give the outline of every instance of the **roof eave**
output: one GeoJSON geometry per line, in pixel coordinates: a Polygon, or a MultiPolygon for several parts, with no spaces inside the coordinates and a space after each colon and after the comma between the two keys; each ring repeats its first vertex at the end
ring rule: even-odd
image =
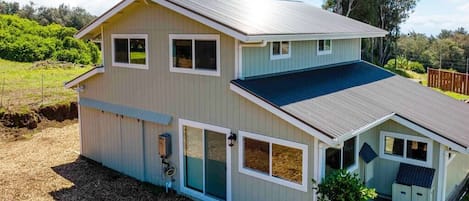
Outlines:
{"type": "Polygon", "coordinates": [[[64,87],[68,89],[69,89],[90,78],[100,73],[104,73],[105,71],[104,67],[100,66],[102,67],[96,67],[80,75],[69,81],[65,83],[64,82],[64,87]]]}
{"type": "Polygon", "coordinates": [[[242,42],[271,41],[286,40],[290,41],[313,40],[323,40],[330,39],[334,40],[341,39],[366,38],[384,37],[389,33],[383,31],[381,32],[369,32],[347,33],[322,33],[300,34],[276,34],[254,35],[248,35],[247,40],[242,42]]]}
{"type": "Polygon", "coordinates": [[[112,8],[103,14],[77,32],[74,36],[76,38],[82,39],[91,32],[92,32],[97,29],[105,22],[119,12],[135,1],[136,0],[123,0],[112,8]]]}
{"type": "MultiPolygon", "coordinates": [[[[282,34],[249,34],[225,25],[192,11],[166,0],[151,0],[154,2],[174,11],[208,26],[241,41],[247,43],[264,41],[287,40],[293,41],[298,40],[310,40],[333,39],[367,38],[382,37],[386,36],[388,32],[381,30],[374,32],[341,33],[304,33],[282,34]]],[[[77,38],[83,39],[92,32],[99,28],[102,24],[134,2],[136,0],[124,0],[105,13],[83,28],[74,36],[77,38]]]]}

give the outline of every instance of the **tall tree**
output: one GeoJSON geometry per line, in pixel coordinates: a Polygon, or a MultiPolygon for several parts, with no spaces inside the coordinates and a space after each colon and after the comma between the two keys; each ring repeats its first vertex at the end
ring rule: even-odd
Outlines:
{"type": "Polygon", "coordinates": [[[358,1],[348,0],[327,0],[323,6],[323,8],[331,10],[338,13],[358,20],[381,28],[390,32],[390,34],[383,38],[366,40],[363,45],[364,51],[363,51],[365,59],[369,60],[382,66],[392,55],[397,46],[395,44],[400,34],[400,30],[399,25],[403,23],[409,16],[416,6],[417,0],[362,0],[358,1]],[[344,11],[344,4],[346,6],[344,11]]]}
{"type": "Polygon", "coordinates": [[[18,2],[9,2],[1,1],[0,4],[0,14],[15,14],[19,11],[20,7],[18,2]]]}

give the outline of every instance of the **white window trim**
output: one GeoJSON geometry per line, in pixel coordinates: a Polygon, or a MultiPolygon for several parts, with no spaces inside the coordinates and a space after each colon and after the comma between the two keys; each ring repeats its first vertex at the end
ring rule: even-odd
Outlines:
{"type": "Polygon", "coordinates": [[[272,41],[270,44],[270,59],[272,60],[287,59],[291,57],[291,41],[272,41]],[[275,42],[280,42],[280,54],[278,55],[273,55],[273,43],[275,42]],[[289,45],[288,54],[282,54],[282,42],[288,42],[289,45]]]}
{"type": "Polygon", "coordinates": [[[239,157],[238,166],[239,172],[244,174],[268,181],[274,183],[305,192],[309,191],[307,187],[308,180],[308,146],[303,144],[279,139],[257,134],[241,131],[239,131],[239,146],[238,151],[239,157]],[[283,179],[270,176],[272,171],[272,157],[270,152],[269,158],[269,165],[270,171],[269,175],[263,174],[247,168],[244,168],[244,138],[246,137],[252,139],[261,141],[269,143],[271,153],[272,151],[272,143],[293,148],[302,150],[303,157],[302,158],[302,180],[301,184],[296,183],[288,181],[283,179]]]}
{"type": "Polygon", "coordinates": [[[170,72],[181,73],[201,75],[214,76],[221,76],[220,53],[220,36],[216,34],[169,34],[169,60],[170,72]],[[216,40],[216,54],[217,60],[216,67],[216,71],[197,69],[195,67],[195,40],[216,40]],[[192,40],[192,69],[187,69],[183,68],[173,67],[173,40],[175,39],[188,40],[192,40]]]}
{"type": "MultiPolygon", "coordinates": [[[[358,134],[355,138],[355,159],[354,164],[347,168],[346,171],[351,172],[352,172],[358,169],[359,153],[359,137],[358,134]]],[[[344,159],[343,154],[343,150],[344,142],[351,139],[351,138],[348,139],[341,143],[341,147],[340,148],[328,147],[323,151],[325,151],[330,148],[339,149],[340,149],[341,153],[341,158],[340,165],[342,170],[343,168],[343,161],[344,159]]],[[[324,165],[324,169],[325,169],[327,161],[327,157],[325,157],[324,165]]]]}
{"type": "Polygon", "coordinates": [[[381,131],[380,134],[380,144],[379,142],[380,147],[379,154],[380,158],[382,158],[395,161],[400,162],[417,165],[431,168],[432,166],[433,152],[433,141],[427,138],[420,137],[416,136],[397,133],[384,131],[381,131]],[[409,158],[407,158],[407,142],[408,140],[420,142],[427,143],[427,161],[422,161],[409,158]],[[385,145],[385,141],[384,141],[386,136],[396,138],[403,139],[404,141],[404,148],[403,152],[404,156],[402,157],[393,155],[385,154],[384,151],[385,145]]]}
{"type": "Polygon", "coordinates": [[[112,66],[115,67],[133,68],[138,69],[149,69],[149,51],[148,34],[111,34],[112,48],[112,66]],[[130,39],[144,39],[145,41],[145,46],[146,60],[145,65],[141,64],[130,64],[130,39]],[[129,43],[128,47],[129,57],[129,63],[125,63],[115,62],[115,40],[113,39],[128,39],[129,43]]]}
{"type": "Polygon", "coordinates": [[[319,41],[320,41],[322,40],[317,40],[317,54],[318,56],[323,55],[327,55],[332,54],[332,40],[328,39],[326,39],[322,41],[326,41],[329,40],[330,42],[330,50],[324,50],[320,51],[319,48],[319,41]]]}
{"type": "MultiPolygon", "coordinates": [[[[231,150],[232,148],[228,146],[229,144],[228,136],[230,135],[231,131],[230,129],[212,125],[183,119],[179,119],[179,164],[181,165],[181,169],[179,174],[180,178],[181,191],[185,194],[189,195],[201,200],[214,201],[218,201],[220,200],[210,196],[205,195],[205,194],[195,190],[186,187],[184,181],[184,154],[184,140],[183,136],[184,126],[188,126],[199,129],[208,130],[227,135],[226,140],[226,178],[227,176],[226,185],[226,201],[231,201],[232,199],[231,182],[232,184],[231,173],[231,150]]],[[[203,185],[205,191],[205,176],[204,178],[203,185]]],[[[205,173],[205,165],[203,168],[204,175],[205,173]]],[[[205,159],[205,152],[204,154],[204,161],[205,159]]]]}

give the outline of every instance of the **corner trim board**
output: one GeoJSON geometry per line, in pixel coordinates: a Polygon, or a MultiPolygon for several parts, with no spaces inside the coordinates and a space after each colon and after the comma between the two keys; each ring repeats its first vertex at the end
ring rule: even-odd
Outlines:
{"type": "Polygon", "coordinates": [[[156,123],[164,125],[170,125],[172,118],[172,116],[165,114],[134,108],[121,105],[113,104],[87,98],[80,98],[79,105],[96,109],[117,114],[127,116],[133,118],[139,119],[156,123]]]}

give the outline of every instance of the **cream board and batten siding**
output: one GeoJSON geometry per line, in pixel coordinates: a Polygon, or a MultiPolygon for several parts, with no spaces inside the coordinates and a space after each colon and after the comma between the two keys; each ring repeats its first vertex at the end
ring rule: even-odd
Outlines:
{"type": "Polygon", "coordinates": [[[317,41],[290,41],[291,48],[290,57],[285,59],[279,59],[271,60],[270,53],[271,44],[270,42],[264,47],[246,47],[242,49],[242,73],[241,77],[245,78],[292,71],[296,71],[316,67],[333,64],[356,61],[361,60],[361,48],[360,43],[361,39],[343,39],[339,40],[332,40],[332,53],[324,55],[317,55],[317,41]]]}
{"type": "MultiPolygon", "coordinates": [[[[261,134],[307,145],[309,151],[308,155],[307,192],[301,191],[243,174],[238,172],[238,144],[231,148],[232,153],[231,162],[232,200],[254,201],[263,200],[312,200],[313,194],[311,183],[314,169],[314,138],[262,108],[232,92],[229,88],[229,82],[234,79],[235,69],[235,40],[228,36],[159,6],[154,4],[147,5],[140,3],[103,26],[106,69],[106,73],[99,75],[84,82],[85,90],[80,94],[80,98],[87,98],[146,110],[171,115],[172,120],[169,126],[158,125],[153,123],[143,122],[145,142],[145,180],[155,184],[162,184],[160,173],[160,164],[157,148],[157,135],[168,131],[172,137],[172,153],[170,160],[178,169],[177,174],[181,173],[179,161],[178,144],[178,119],[185,119],[227,128],[236,133],[240,130],[261,134]],[[177,73],[171,73],[169,69],[169,34],[185,34],[220,34],[221,56],[221,73],[220,77],[177,73]],[[111,67],[111,37],[112,33],[125,34],[137,33],[142,34],[148,34],[149,56],[149,70],[111,67]]],[[[81,115],[83,119],[97,119],[96,112],[90,113],[85,113],[81,115]]],[[[180,189],[179,175],[176,175],[175,189],[180,189]]],[[[87,128],[83,135],[92,134],[87,130],[95,130],[87,128]]]]}
{"type": "MultiPolygon", "coordinates": [[[[381,158],[378,157],[364,167],[366,163],[360,159],[357,172],[362,180],[366,175],[366,186],[375,188],[378,193],[389,195],[392,195],[392,184],[394,183],[399,167],[400,162],[381,158]]],[[[426,138],[428,138],[391,120],[389,120],[384,123],[376,127],[371,129],[360,135],[359,148],[361,148],[365,142],[369,144],[372,149],[379,155],[380,148],[380,132],[384,131],[408,135],[426,138]]],[[[430,167],[436,169],[433,184],[434,192],[433,197],[436,201],[437,196],[439,159],[439,148],[440,144],[433,140],[432,166],[430,167]]]]}
{"type": "Polygon", "coordinates": [[[453,196],[454,190],[461,189],[460,185],[464,185],[464,183],[460,183],[468,176],[469,172],[469,155],[458,153],[457,152],[455,158],[450,161],[447,167],[446,187],[446,191],[445,195],[446,199],[447,199],[453,196]]]}

